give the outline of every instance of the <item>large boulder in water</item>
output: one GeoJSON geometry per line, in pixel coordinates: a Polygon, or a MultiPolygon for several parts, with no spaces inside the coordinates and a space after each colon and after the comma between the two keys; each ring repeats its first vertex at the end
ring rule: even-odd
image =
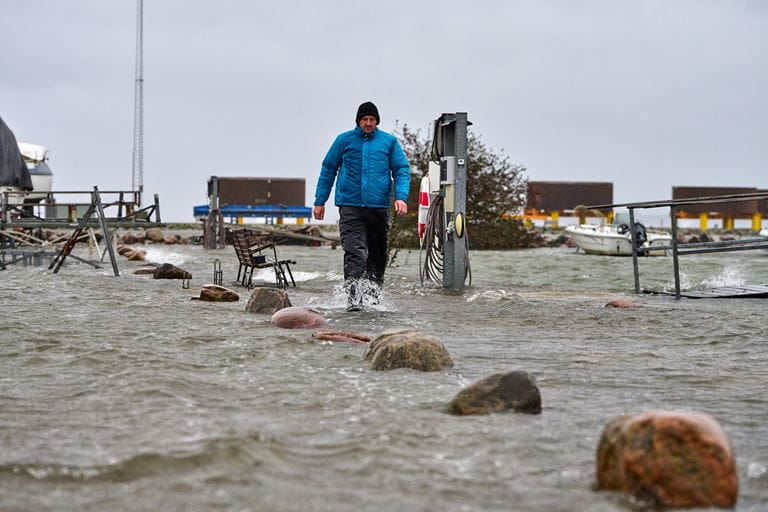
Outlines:
{"type": "Polygon", "coordinates": [[[267,314],[271,315],[284,308],[292,306],[288,294],[282,289],[264,287],[266,288],[256,288],[252,293],[246,305],[245,311],[260,314],[267,314]]]}
{"type": "Polygon", "coordinates": [[[734,507],[738,493],[738,480],[733,452],[725,434],[716,421],[706,414],[694,412],[654,411],[645,414],[621,416],[614,419],[605,426],[597,450],[597,488],[601,490],[616,490],[625,492],[652,507],[734,507]]]}
{"type": "Polygon", "coordinates": [[[374,370],[388,370],[400,368],[408,368],[421,371],[438,371],[453,365],[453,360],[445,347],[439,339],[418,330],[406,329],[391,329],[385,331],[372,340],[364,355],[364,359],[370,362],[374,370]]]}
{"type": "Polygon", "coordinates": [[[541,396],[535,378],[524,371],[513,371],[506,374],[495,374],[474,383],[460,391],[450,403],[450,412],[457,415],[464,415],[485,414],[510,410],[527,413],[536,414],[541,413],[541,396]]]}
{"type": "Polygon", "coordinates": [[[351,331],[347,331],[334,329],[320,329],[312,333],[310,340],[322,343],[335,344],[358,344],[370,342],[370,337],[363,334],[351,331]]]}
{"type": "Polygon", "coordinates": [[[292,306],[281,309],[272,315],[271,319],[271,323],[281,328],[298,329],[315,328],[325,326],[325,320],[317,311],[304,307],[296,307],[292,306]]]}
{"type": "Polygon", "coordinates": [[[191,273],[173,265],[168,263],[164,263],[155,268],[154,279],[191,279],[191,273]]]}
{"type": "Polygon", "coordinates": [[[156,243],[162,243],[165,237],[163,231],[159,228],[150,228],[145,231],[145,235],[146,239],[156,243]]]}
{"type": "Polygon", "coordinates": [[[216,302],[232,302],[239,301],[239,296],[236,292],[218,285],[206,284],[201,288],[200,297],[192,297],[193,300],[198,300],[216,302]]]}

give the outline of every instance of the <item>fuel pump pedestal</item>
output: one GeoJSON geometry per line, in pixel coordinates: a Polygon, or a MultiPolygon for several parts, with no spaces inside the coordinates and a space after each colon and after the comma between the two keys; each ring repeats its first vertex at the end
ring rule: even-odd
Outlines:
{"type": "MultiPolygon", "coordinates": [[[[445,230],[443,234],[442,260],[443,264],[442,283],[444,287],[456,290],[463,290],[469,273],[468,246],[466,235],[466,197],[467,127],[472,124],[468,121],[466,111],[455,113],[444,113],[434,123],[432,149],[432,158],[435,163],[439,162],[439,195],[443,198],[445,230]]],[[[430,181],[434,184],[434,177],[430,175],[430,181]]]]}

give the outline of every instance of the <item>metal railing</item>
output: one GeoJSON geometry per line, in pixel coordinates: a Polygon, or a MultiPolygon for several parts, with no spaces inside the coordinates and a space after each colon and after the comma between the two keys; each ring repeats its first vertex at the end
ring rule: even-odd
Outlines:
{"type": "MultiPolygon", "coordinates": [[[[6,229],[15,227],[30,228],[46,228],[71,227],[77,224],[79,219],[93,202],[92,191],[50,191],[43,202],[26,204],[21,203],[27,192],[3,191],[0,195],[0,227],[6,229]],[[73,201],[58,202],[54,199],[67,196],[73,201]]],[[[104,209],[110,208],[111,216],[104,218],[110,227],[136,227],[161,224],[158,194],[154,194],[154,203],[142,208],[140,207],[141,193],[137,191],[99,191],[104,209]]]]}
{"type": "Polygon", "coordinates": [[[602,205],[588,206],[587,208],[594,209],[624,207],[628,209],[629,213],[635,293],[640,293],[638,255],[653,251],[668,250],[672,251],[675,287],[675,297],[679,299],[681,295],[680,289],[679,256],[685,255],[761,249],[768,249],[768,239],[764,238],[688,243],[679,243],[677,239],[677,213],[680,207],[690,205],[724,203],[761,200],[768,199],[768,192],[757,192],[755,193],[724,195],[657,201],[602,205]],[[671,232],[671,245],[665,246],[637,247],[637,234],[635,226],[634,210],[655,208],[666,207],[670,208],[671,232]]]}

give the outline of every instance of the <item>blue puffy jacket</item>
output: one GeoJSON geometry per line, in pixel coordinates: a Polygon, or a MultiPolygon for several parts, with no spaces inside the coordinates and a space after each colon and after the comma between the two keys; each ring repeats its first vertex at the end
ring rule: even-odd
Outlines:
{"type": "Polygon", "coordinates": [[[354,206],[390,208],[392,183],[394,181],[395,200],[407,201],[410,182],[409,171],[409,163],[398,141],[392,134],[376,129],[371,134],[367,134],[357,126],[355,129],[340,134],[335,140],[324,159],[316,190],[314,206],[325,205],[338,173],[335,200],[336,206],[354,206]]]}

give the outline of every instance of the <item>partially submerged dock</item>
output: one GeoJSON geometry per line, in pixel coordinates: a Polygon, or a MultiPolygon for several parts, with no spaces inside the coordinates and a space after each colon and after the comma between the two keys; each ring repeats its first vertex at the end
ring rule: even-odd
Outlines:
{"type": "Polygon", "coordinates": [[[0,197],[0,270],[17,263],[41,265],[47,259],[56,274],[68,255],[100,269],[99,263],[81,259],[70,254],[76,243],[89,239],[98,245],[95,232],[100,231],[105,248],[101,254],[101,261],[109,254],[115,276],[119,274],[112,244],[117,228],[127,229],[164,227],[160,217],[159,197],[156,193],[152,204],[142,208],[140,193],[133,191],[100,191],[96,187],[91,191],[66,191],[50,192],[44,203],[33,205],[20,204],[13,196],[14,192],[4,192],[0,197]],[[72,230],[71,234],[59,236],[50,241],[43,233],[48,230],[72,230]],[[63,196],[75,199],[61,203],[55,200],[63,196]]]}
{"type": "MultiPolygon", "coordinates": [[[[678,243],[677,228],[678,210],[687,206],[752,201],[760,201],[768,199],[768,191],[754,193],[721,195],[669,200],[588,206],[591,209],[601,209],[623,207],[628,209],[632,242],[632,255],[635,293],[641,294],[638,256],[650,251],[668,250],[672,252],[675,288],[674,295],[678,299],[682,297],[695,298],[768,298],[768,285],[752,285],[733,287],[721,287],[704,290],[681,291],[680,280],[679,257],[687,255],[763,249],[768,249],[768,238],[761,237],[755,238],[689,243],[678,243]],[[667,246],[656,246],[652,248],[642,248],[637,246],[637,233],[635,224],[635,209],[668,208],[671,222],[671,244],[667,246]]],[[[641,290],[646,293],[673,295],[671,292],[652,290],[641,290]]]]}

